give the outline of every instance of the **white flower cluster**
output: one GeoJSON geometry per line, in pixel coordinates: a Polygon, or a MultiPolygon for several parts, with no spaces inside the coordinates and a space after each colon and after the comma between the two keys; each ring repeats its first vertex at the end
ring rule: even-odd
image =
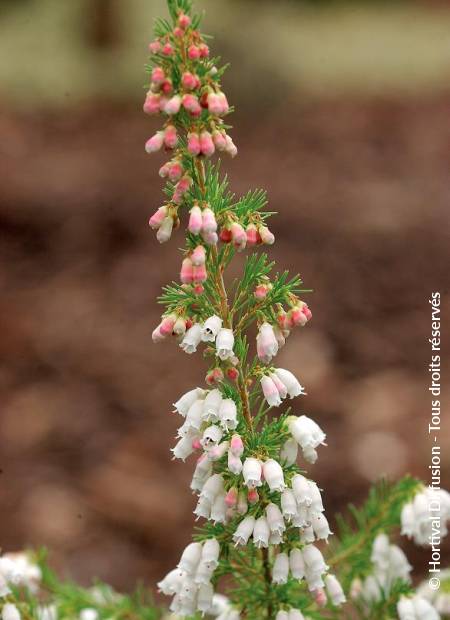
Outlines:
{"type": "MultiPolygon", "coordinates": [[[[388,537],[384,534],[380,534],[375,539],[373,545],[371,559],[373,566],[373,573],[362,581],[358,579],[354,580],[351,587],[351,597],[360,600],[368,606],[388,597],[394,582],[400,579],[410,583],[410,573],[412,569],[403,551],[397,546],[389,543],[388,537]]],[[[403,597],[399,601],[397,610],[400,620],[439,620],[439,615],[430,603],[420,596],[415,596],[411,598],[403,597]]]]}
{"type": "Polygon", "coordinates": [[[179,441],[172,450],[174,457],[184,460],[197,449],[203,448],[209,460],[216,460],[225,454],[229,447],[229,443],[225,441],[221,443],[224,433],[234,430],[237,425],[237,410],[235,402],[231,399],[223,397],[218,389],[207,391],[200,388],[195,388],[182,396],[174,405],[176,411],[185,418],[183,425],[178,430],[179,441]]]}
{"type": "Polygon", "coordinates": [[[440,575],[441,587],[437,590],[432,589],[429,584],[429,580],[424,581],[417,589],[417,594],[426,599],[431,603],[438,613],[445,615],[445,616],[450,615],[450,590],[447,588],[450,583],[450,569],[440,571],[440,575]]]}
{"type": "Polygon", "coordinates": [[[25,586],[33,593],[37,591],[42,577],[41,571],[38,565],[32,561],[30,556],[24,552],[6,553],[0,557],[0,596],[5,596],[1,593],[5,591],[9,592],[8,584],[16,586],[25,586]]]}
{"type": "Polygon", "coordinates": [[[288,395],[291,399],[297,396],[305,394],[304,389],[294,375],[290,371],[276,367],[275,371],[263,376],[260,381],[264,396],[269,406],[277,406],[281,405],[283,398],[284,400],[288,395]]]}
{"type": "Polygon", "coordinates": [[[213,606],[214,589],[211,583],[211,579],[219,561],[220,546],[216,538],[209,538],[204,543],[196,542],[190,543],[184,550],[177,567],[166,575],[162,581],[158,583],[159,590],[165,594],[174,596],[169,610],[184,617],[194,615],[197,611],[203,613],[209,613],[213,606]]]}
{"type": "Polygon", "coordinates": [[[296,462],[298,454],[298,447],[302,449],[303,458],[309,463],[314,464],[318,459],[317,449],[319,445],[325,445],[325,440],[326,436],[317,423],[307,416],[303,415],[298,417],[293,416],[288,419],[288,424],[289,430],[293,438],[286,441],[280,454],[281,458],[287,465],[291,465],[296,462]]]}
{"type": "Polygon", "coordinates": [[[436,490],[429,486],[415,496],[413,501],[404,506],[401,515],[401,522],[402,526],[401,533],[414,541],[417,545],[424,546],[443,538],[448,534],[447,523],[450,518],[450,494],[446,491],[442,489],[436,490]]]}
{"type": "Polygon", "coordinates": [[[201,342],[210,342],[215,343],[217,356],[223,361],[234,357],[233,346],[234,348],[234,336],[232,330],[227,328],[222,328],[222,320],[217,315],[213,315],[206,320],[203,324],[196,323],[187,330],[179,346],[187,353],[191,354],[196,352],[198,347],[201,342]]]}

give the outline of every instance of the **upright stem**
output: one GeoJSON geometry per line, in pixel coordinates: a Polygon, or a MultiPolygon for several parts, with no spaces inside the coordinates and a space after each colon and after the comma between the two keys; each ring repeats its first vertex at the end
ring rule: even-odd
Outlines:
{"type": "Polygon", "coordinates": [[[262,548],[262,555],[264,570],[264,575],[266,584],[267,606],[267,619],[271,620],[273,612],[273,609],[271,597],[271,575],[269,559],[269,553],[267,548],[262,548]]]}

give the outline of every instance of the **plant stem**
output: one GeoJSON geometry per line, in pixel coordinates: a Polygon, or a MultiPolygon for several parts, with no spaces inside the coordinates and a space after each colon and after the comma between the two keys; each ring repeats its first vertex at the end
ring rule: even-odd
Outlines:
{"type": "Polygon", "coordinates": [[[271,597],[271,577],[268,548],[262,548],[262,555],[264,570],[264,574],[266,586],[267,600],[267,619],[271,620],[273,612],[273,609],[271,597]]]}

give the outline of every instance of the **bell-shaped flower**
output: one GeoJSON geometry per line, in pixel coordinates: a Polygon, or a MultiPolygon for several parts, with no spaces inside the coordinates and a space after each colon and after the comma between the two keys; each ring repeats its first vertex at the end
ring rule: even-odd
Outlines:
{"type": "Polygon", "coordinates": [[[233,330],[226,328],[221,328],[218,333],[216,339],[216,349],[218,357],[223,361],[227,360],[234,355],[233,349],[234,343],[234,339],[233,330]]]}
{"type": "Polygon", "coordinates": [[[193,512],[196,516],[196,520],[203,518],[209,520],[211,516],[212,502],[205,497],[200,496],[196,506],[193,512]]]}
{"type": "Polygon", "coordinates": [[[293,476],[291,481],[292,487],[293,492],[297,502],[300,505],[304,505],[309,506],[312,502],[309,480],[301,474],[297,474],[293,476]]]}
{"type": "Polygon", "coordinates": [[[225,491],[222,491],[217,494],[212,503],[211,510],[210,518],[215,524],[220,523],[225,524],[227,519],[226,515],[227,515],[226,495],[225,491]]]}
{"type": "Polygon", "coordinates": [[[287,553],[280,553],[276,555],[272,570],[272,582],[279,585],[287,583],[289,572],[289,561],[287,553]]]}
{"type": "Polygon", "coordinates": [[[3,605],[2,614],[2,620],[21,620],[21,616],[19,611],[15,604],[13,603],[6,603],[3,605]]]}
{"type": "Polygon", "coordinates": [[[307,526],[302,528],[300,535],[300,539],[301,543],[306,545],[307,544],[313,543],[315,540],[315,536],[314,531],[311,525],[307,525],[307,526]]]}
{"type": "Polygon", "coordinates": [[[266,481],[271,491],[275,491],[282,492],[286,487],[286,483],[285,485],[283,470],[279,463],[273,459],[269,459],[263,463],[263,474],[266,481]]]}
{"type": "Polygon", "coordinates": [[[171,237],[174,221],[172,216],[167,216],[163,221],[157,232],[156,237],[159,243],[164,243],[168,241],[171,237]]]}
{"type": "Polygon", "coordinates": [[[230,445],[230,449],[233,454],[238,457],[241,457],[244,451],[244,445],[241,436],[238,434],[234,434],[231,439],[230,445]]]}
{"type": "Polygon", "coordinates": [[[179,430],[179,435],[183,436],[191,431],[199,431],[202,424],[203,408],[204,404],[204,400],[196,400],[191,406],[188,411],[183,426],[179,430]]]}
{"type": "Polygon", "coordinates": [[[309,544],[302,549],[302,553],[306,568],[307,572],[314,573],[321,573],[325,572],[328,568],[320,551],[315,545],[309,544]]]}
{"type": "Polygon", "coordinates": [[[289,430],[302,449],[309,447],[315,448],[324,443],[326,436],[318,425],[311,419],[304,415],[297,417],[291,417],[288,422],[289,430]]]}
{"type": "Polygon", "coordinates": [[[196,352],[197,348],[201,341],[202,333],[202,326],[196,322],[192,327],[187,330],[183,339],[179,346],[187,353],[190,354],[196,352]]]}
{"type": "Polygon", "coordinates": [[[269,323],[265,322],[260,326],[257,338],[257,354],[259,359],[263,362],[269,364],[278,351],[278,343],[274,333],[273,327],[269,323]]]}
{"type": "Polygon", "coordinates": [[[197,610],[203,614],[207,613],[211,610],[212,606],[214,593],[214,589],[211,583],[201,583],[198,589],[197,602],[197,610]]]}
{"type": "Polygon", "coordinates": [[[189,434],[180,438],[176,445],[171,450],[174,459],[179,459],[184,462],[194,451],[193,444],[193,438],[189,434]]]}
{"type": "Polygon", "coordinates": [[[288,370],[280,368],[275,369],[276,375],[286,388],[288,394],[291,399],[295,397],[300,395],[305,394],[304,389],[299,382],[292,372],[288,370]]]}
{"type": "Polygon", "coordinates": [[[202,550],[202,554],[201,559],[206,562],[214,564],[215,567],[217,567],[219,562],[220,548],[219,543],[216,538],[209,538],[204,542],[202,550]]]}
{"type": "Polygon", "coordinates": [[[439,614],[432,604],[424,598],[420,596],[415,596],[413,599],[413,603],[417,620],[439,620],[440,618],[439,614]]]}
{"type": "Polygon", "coordinates": [[[228,398],[222,400],[219,410],[219,417],[221,426],[227,431],[234,430],[237,426],[237,410],[235,402],[232,399],[228,398]]]}
{"type": "Polygon", "coordinates": [[[174,595],[180,591],[183,579],[186,577],[186,572],[178,568],[176,568],[169,572],[157,585],[159,591],[166,595],[174,595]]]}
{"type": "Polygon", "coordinates": [[[233,540],[236,546],[241,545],[246,545],[251,535],[252,535],[255,523],[255,518],[249,515],[242,520],[239,524],[233,536],[233,540]]]}
{"type": "Polygon", "coordinates": [[[282,513],[277,505],[273,503],[269,503],[266,508],[266,514],[267,520],[269,527],[271,533],[276,533],[283,534],[286,529],[282,513]]]}
{"type": "Polygon", "coordinates": [[[297,462],[298,450],[298,444],[293,437],[286,441],[283,446],[280,452],[280,461],[288,466],[292,465],[297,462]]]}
{"type": "Polygon", "coordinates": [[[245,459],[243,467],[243,473],[244,481],[245,485],[249,488],[259,487],[262,483],[261,479],[262,473],[262,467],[261,462],[257,459],[253,457],[249,457],[245,459]]]}
{"type": "Polygon", "coordinates": [[[232,473],[236,475],[238,475],[242,472],[243,466],[241,459],[232,452],[231,447],[228,452],[228,470],[232,473]]]}
{"type": "Polygon", "coordinates": [[[397,604],[397,611],[399,620],[417,620],[417,617],[414,605],[412,599],[402,596],[397,604]]]}
{"type": "Polygon", "coordinates": [[[210,422],[217,422],[219,419],[219,411],[222,400],[222,395],[219,389],[213,389],[207,393],[205,400],[204,399],[203,416],[204,420],[210,422]]]}
{"type": "Polygon", "coordinates": [[[304,578],[306,569],[305,564],[302,553],[300,549],[294,548],[296,549],[292,549],[289,555],[289,560],[290,570],[292,575],[294,579],[300,580],[304,578]]]}
{"type": "Polygon", "coordinates": [[[191,406],[196,400],[203,399],[206,393],[204,389],[198,388],[194,388],[186,393],[177,401],[173,405],[176,411],[181,415],[185,417],[188,411],[191,406]]]}
{"type": "Polygon", "coordinates": [[[315,536],[318,540],[328,540],[328,538],[331,534],[328,521],[325,516],[321,513],[314,513],[311,517],[311,525],[313,529],[315,536]]]}
{"type": "Polygon", "coordinates": [[[270,373],[270,375],[269,376],[275,385],[278,391],[279,395],[281,399],[285,399],[287,397],[288,393],[286,386],[284,384],[279,378],[276,373],[270,373]]]}
{"type": "Polygon", "coordinates": [[[222,326],[222,320],[218,315],[213,315],[207,319],[203,325],[202,332],[202,340],[206,342],[214,342],[222,326]]]}
{"type": "Polygon", "coordinates": [[[222,437],[223,433],[222,429],[219,426],[213,425],[205,429],[203,433],[201,443],[203,448],[207,451],[214,447],[218,445],[222,437]]]}
{"type": "Polygon", "coordinates": [[[200,497],[204,497],[213,502],[216,497],[223,491],[224,487],[224,480],[221,474],[216,473],[211,476],[206,482],[201,492],[200,497]]]}
{"type": "Polygon", "coordinates": [[[267,375],[263,375],[260,381],[264,396],[267,402],[271,407],[275,407],[280,405],[282,401],[278,390],[273,380],[267,375]]]}
{"type": "Polygon", "coordinates": [[[283,540],[283,534],[277,531],[273,531],[275,532],[270,532],[269,541],[269,545],[276,546],[282,544],[283,540]]]}
{"type": "Polygon", "coordinates": [[[338,606],[346,602],[346,597],[344,593],[341,585],[337,578],[333,574],[328,574],[325,578],[325,584],[328,595],[334,605],[338,606]]]}
{"type": "Polygon", "coordinates": [[[286,488],[282,491],[281,496],[281,507],[283,516],[286,520],[286,521],[290,522],[297,513],[297,503],[294,494],[291,489],[286,488]]]}
{"type": "Polygon", "coordinates": [[[255,520],[253,531],[253,541],[254,545],[258,548],[267,548],[269,544],[269,540],[270,532],[269,525],[266,517],[262,516],[255,520]]]}
{"type": "Polygon", "coordinates": [[[192,542],[185,548],[178,564],[178,568],[186,572],[187,575],[193,575],[197,569],[199,563],[201,558],[202,548],[202,544],[198,542],[192,542]]]}

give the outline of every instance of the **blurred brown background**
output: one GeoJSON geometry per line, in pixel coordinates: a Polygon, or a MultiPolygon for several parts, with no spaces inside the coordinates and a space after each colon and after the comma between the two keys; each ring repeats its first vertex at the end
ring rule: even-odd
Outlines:
{"type": "MultiPolygon", "coordinates": [[[[0,181],[1,263],[0,270],[2,343],[0,437],[1,545],[5,550],[47,544],[56,567],[87,584],[94,575],[127,590],[141,579],[152,585],[174,562],[192,530],[194,500],[188,489],[193,463],[171,462],[169,451],[178,422],[169,405],[183,392],[201,382],[205,371],[201,358],[187,358],[175,345],[153,346],[150,335],[159,315],[155,298],[162,285],[178,277],[180,235],[161,248],[145,222],[162,200],[157,158],[146,157],[142,145],[158,124],[141,113],[146,53],[153,15],[166,14],[161,0],[4,0],[0,5],[0,181]]],[[[431,290],[441,290],[444,313],[448,311],[449,203],[450,8],[447,3],[201,1],[199,6],[208,10],[205,29],[215,35],[214,49],[234,64],[224,84],[237,111],[232,118],[239,157],[224,164],[237,194],[257,185],[268,189],[271,208],[281,213],[272,222],[278,241],[272,251],[281,266],[299,271],[315,292],[308,300],[315,317],[307,329],[296,331],[276,361],[296,372],[310,395],[296,406],[319,421],[328,434],[329,447],[323,450],[312,474],[324,489],[329,513],[365,496],[370,482],[385,473],[393,479],[407,472],[427,478],[431,447],[427,439],[430,314],[428,300],[431,290]]],[[[442,431],[443,479],[449,487],[449,435],[442,431]]],[[[416,553],[420,573],[429,557],[416,553]]],[[[445,331],[443,351],[450,345],[445,331]]]]}

